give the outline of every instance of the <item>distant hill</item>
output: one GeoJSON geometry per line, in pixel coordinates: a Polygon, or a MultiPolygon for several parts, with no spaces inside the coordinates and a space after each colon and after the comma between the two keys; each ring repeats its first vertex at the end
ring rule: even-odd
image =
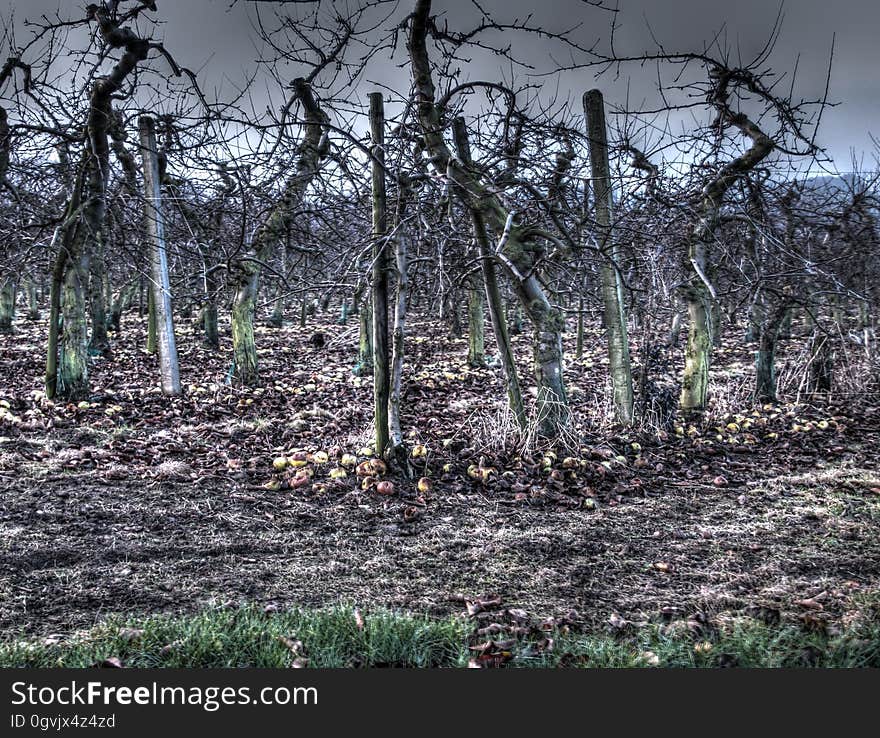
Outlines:
{"type": "Polygon", "coordinates": [[[852,192],[861,190],[869,186],[870,180],[859,173],[851,172],[838,175],[826,175],[807,178],[804,182],[805,191],[810,190],[817,193],[830,194],[847,194],[852,192]]]}

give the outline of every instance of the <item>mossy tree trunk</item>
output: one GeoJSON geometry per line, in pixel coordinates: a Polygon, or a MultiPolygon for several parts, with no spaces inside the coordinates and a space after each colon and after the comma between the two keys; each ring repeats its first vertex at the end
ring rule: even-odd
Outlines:
{"type": "Polygon", "coordinates": [[[536,411],[539,433],[545,437],[556,437],[570,417],[563,380],[562,330],[564,321],[560,310],[549,303],[533,268],[543,252],[543,234],[534,228],[516,223],[514,214],[507,210],[474,169],[453,156],[444,139],[441,116],[435,100],[435,91],[426,41],[428,33],[431,4],[429,0],[418,0],[410,17],[407,44],[412,70],[418,115],[426,150],[436,171],[449,177],[468,208],[478,213],[487,225],[499,235],[499,244],[493,258],[500,260],[511,276],[515,291],[524,310],[532,322],[536,380],[538,385],[536,411]]]}
{"type": "Polygon", "coordinates": [[[27,292],[28,308],[27,319],[30,321],[35,321],[39,320],[40,316],[37,283],[32,279],[27,280],[27,292]]]}
{"type": "Polygon", "coordinates": [[[237,277],[231,312],[231,322],[233,347],[234,377],[243,384],[254,384],[258,379],[257,353],[254,335],[254,319],[257,284],[259,274],[255,269],[251,269],[249,274],[247,269],[237,277]]]}
{"type": "Polygon", "coordinates": [[[240,384],[251,385],[258,382],[258,364],[253,325],[262,265],[270,262],[273,253],[290,228],[290,217],[305,194],[307,188],[317,174],[321,161],[328,151],[328,143],[324,133],[328,118],[318,104],[308,82],[301,77],[293,81],[294,93],[305,111],[305,134],[300,145],[295,172],[286,183],[282,197],[254,236],[252,247],[247,257],[239,262],[233,275],[234,293],[232,312],[232,331],[234,362],[234,377],[240,384]]]}
{"type": "Polygon", "coordinates": [[[826,333],[820,331],[817,327],[811,336],[808,346],[810,354],[809,369],[809,389],[811,393],[827,393],[831,391],[833,386],[834,356],[833,347],[831,339],[826,333]]]}
{"type": "Polygon", "coordinates": [[[133,280],[122,287],[112,301],[108,324],[117,335],[121,332],[121,321],[123,313],[130,307],[134,299],[134,296],[138,289],[138,280],[133,280]]]}
{"type": "Polygon", "coordinates": [[[89,368],[88,333],[86,315],[86,295],[89,267],[87,254],[73,263],[68,263],[62,284],[61,295],[63,331],[58,372],[58,394],[66,400],[76,401],[85,399],[89,393],[89,368]]]}
{"type": "MultiPolygon", "coordinates": [[[[517,370],[508,331],[507,319],[493,259],[484,218],[479,210],[471,208],[471,212],[474,236],[480,257],[481,269],[490,318],[507,390],[508,406],[520,428],[524,428],[528,424],[517,370]]],[[[466,164],[471,163],[471,153],[464,118],[456,118],[453,125],[456,146],[460,158],[466,164]]]]}
{"type": "Polygon", "coordinates": [[[781,334],[785,320],[785,316],[790,314],[790,307],[787,302],[783,302],[772,313],[768,314],[766,308],[762,306],[760,321],[755,325],[756,337],[758,344],[755,357],[756,379],[754,396],[757,400],[763,402],[774,402],[776,398],[776,374],[775,359],[778,340],[781,334]]]}
{"type": "Polygon", "coordinates": [[[698,414],[704,411],[707,405],[710,363],[714,332],[719,329],[712,317],[718,297],[713,292],[710,279],[713,270],[710,252],[725,196],[732,185],[750,172],[773,151],[775,144],[762,130],[743,113],[735,113],[729,105],[730,83],[743,84],[742,80],[729,70],[711,69],[710,76],[714,85],[711,98],[718,112],[719,125],[733,126],[753,143],[744,154],[725,164],[714,178],[706,184],[696,224],[688,245],[689,279],[683,290],[690,322],[680,400],[680,408],[684,414],[698,414]]]}
{"type": "Polygon", "coordinates": [[[538,390],[536,405],[536,416],[540,435],[550,438],[557,436],[569,419],[568,399],[563,377],[563,351],[562,337],[564,330],[564,314],[549,303],[537,279],[533,276],[515,282],[515,289],[525,307],[525,311],[532,325],[532,336],[535,379],[538,390]]]}
{"type": "Polygon", "coordinates": [[[541,244],[542,234],[535,229],[515,223],[515,214],[508,211],[469,165],[453,156],[444,139],[441,118],[434,96],[434,86],[426,42],[431,5],[430,0],[418,0],[410,20],[407,46],[411,63],[419,119],[427,151],[435,170],[449,177],[466,205],[500,236],[493,258],[500,260],[510,275],[519,301],[532,323],[536,381],[538,385],[536,411],[539,433],[545,437],[556,437],[569,417],[567,398],[563,382],[562,330],[564,321],[560,310],[550,304],[533,269],[543,250],[541,244]]]}
{"type": "Polygon", "coordinates": [[[686,414],[703,412],[707,404],[710,356],[712,348],[710,295],[704,286],[698,283],[692,283],[684,294],[689,322],[680,403],[681,410],[686,414]]]}
{"type": "Polygon", "coordinates": [[[213,350],[218,350],[220,345],[219,338],[217,296],[217,287],[213,272],[205,274],[205,290],[204,303],[202,309],[202,322],[204,334],[204,344],[209,348],[213,350]]]}
{"type": "MultiPolygon", "coordinates": [[[[130,28],[120,28],[109,8],[103,5],[90,4],[88,8],[90,19],[96,22],[102,39],[110,48],[123,50],[122,54],[107,74],[96,78],[92,85],[86,127],[84,177],[74,190],[82,190],[82,213],[69,243],[68,254],[62,263],[65,272],[60,280],[60,298],[64,329],[60,347],[57,378],[49,371],[56,359],[50,355],[47,359],[47,389],[57,390],[64,399],[80,399],[88,395],[88,336],[86,312],[91,257],[105,240],[107,188],[110,171],[110,151],[109,132],[114,116],[112,100],[121,89],[126,79],[148,55],[151,47],[150,41],[141,38],[130,28]]],[[[55,349],[50,339],[49,352],[55,349]]]]}
{"type": "Polygon", "coordinates": [[[0,334],[11,334],[13,331],[13,323],[15,312],[17,284],[15,279],[11,276],[6,276],[0,284],[0,334]]]}
{"type": "Polygon", "coordinates": [[[56,229],[53,239],[53,245],[60,240],[51,276],[50,287],[45,387],[47,398],[53,400],[58,396],[60,389],[59,360],[60,335],[62,320],[62,306],[65,276],[68,269],[68,262],[79,225],[75,217],[81,205],[85,168],[81,167],[77,175],[65,212],[65,221],[56,229]]]}
{"type": "Polygon", "coordinates": [[[88,287],[90,321],[91,319],[91,336],[89,342],[89,353],[94,356],[106,356],[109,351],[109,339],[107,331],[107,314],[104,285],[106,275],[103,242],[94,243],[94,252],[91,259],[88,287]]]}
{"type": "MultiPolygon", "coordinates": [[[[275,288],[275,296],[273,300],[273,309],[270,317],[268,321],[270,326],[280,329],[283,325],[286,293],[286,286],[283,280],[279,278],[275,288]]],[[[280,273],[283,275],[287,273],[289,260],[290,238],[290,231],[288,230],[284,239],[280,261],[280,273]]]]}

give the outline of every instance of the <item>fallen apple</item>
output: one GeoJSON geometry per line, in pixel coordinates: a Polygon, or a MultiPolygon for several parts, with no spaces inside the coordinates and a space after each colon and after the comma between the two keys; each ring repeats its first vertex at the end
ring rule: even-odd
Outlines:
{"type": "Polygon", "coordinates": [[[376,484],[376,491],[380,494],[388,496],[393,495],[395,490],[394,485],[392,482],[385,480],[376,484]]]}

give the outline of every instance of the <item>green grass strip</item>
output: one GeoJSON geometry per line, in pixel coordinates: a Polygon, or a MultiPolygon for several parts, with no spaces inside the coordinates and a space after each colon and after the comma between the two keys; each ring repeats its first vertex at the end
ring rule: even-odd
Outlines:
{"type": "MultiPolygon", "coordinates": [[[[318,610],[294,610],[266,613],[252,606],[239,609],[209,609],[187,617],[114,618],[91,630],[56,643],[12,637],[0,643],[0,667],[88,667],[114,657],[128,667],[199,668],[238,667],[290,668],[296,659],[306,659],[308,667],[465,667],[476,652],[470,650],[472,623],[454,616],[443,619],[378,610],[365,613],[360,624],[349,607],[318,610]]],[[[848,630],[834,634],[809,632],[796,625],[768,625],[749,619],[733,621],[706,637],[650,625],[623,636],[606,633],[548,633],[552,647],[540,635],[518,640],[509,650],[513,657],[507,664],[514,667],[806,667],[880,667],[880,623],[876,617],[861,618],[848,630]]]]}

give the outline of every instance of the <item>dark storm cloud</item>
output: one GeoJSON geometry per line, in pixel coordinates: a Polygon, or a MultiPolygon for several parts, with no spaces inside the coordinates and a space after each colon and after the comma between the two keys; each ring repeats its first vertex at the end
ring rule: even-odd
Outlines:
{"type": "MultiPolygon", "coordinates": [[[[849,169],[851,148],[860,153],[873,150],[867,131],[880,132],[880,82],[880,46],[875,35],[880,25],[880,4],[874,0],[790,0],[784,7],[784,21],[772,60],[775,71],[790,72],[798,60],[798,92],[806,98],[821,96],[833,33],[837,35],[830,99],[842,103],[824,115],[819,138],[841,169],[849,169]]],[[[724,26],[722,41],[733,53],[748,58],[760,50],[772,29],[779,7],[768,0],[739,0],[735,3],[707,0],[620,0],[616,44],[618,52],[628,54],[655,49],[652,35],[669,51],[698,50],[724,26]]],[[[162,37],[182,63],[198,71],[204,89],[230,89],[254,70],[259,51],[258,35],[253,30],[254,7],[243,0],[230,8],[230,0],[158,0],[162,37]]],[[[534,21],[558,31],[582,21],[577,33],[578,40],[588,45],[601,38],[607,44],[609,15],[575,0],[483,0],[482,5],[505,21],[532,13],[534,21]]],[[[584,89],[596,85],[603,88],[609,101],[622,103],[628,82],[631,100],[651,95],[651,73],[632,67],[616,83],[611,76],[595,81],[588,72],[563,77],[563,85],[572,85],[571,97],[576,100],[584,89]]],[[[63,17],[81,15],[85,3],[31,0],[10,3],[18,21],[59,10],[63,17]]],[[[435,0],[434,13],[445,15],[451,27],[464,27],[478,16],[470,0],[435,0]]],[[[518,37],[516,52],[546,60],[548,48],[539,39],[518,37]]],[[[400,81],[392,64],[367,78],[400,81]]],[[[272,15],[272,3],[260,3],[261,13],[272,15]]],[[[401,0],[400,16],[406,12],[411,0],[401,0]]],[[[477,69],[481,73],[497,75],[497,70],[477,69]]],[[[26,33],[19,28],[19,41],[26,33]]]]}

